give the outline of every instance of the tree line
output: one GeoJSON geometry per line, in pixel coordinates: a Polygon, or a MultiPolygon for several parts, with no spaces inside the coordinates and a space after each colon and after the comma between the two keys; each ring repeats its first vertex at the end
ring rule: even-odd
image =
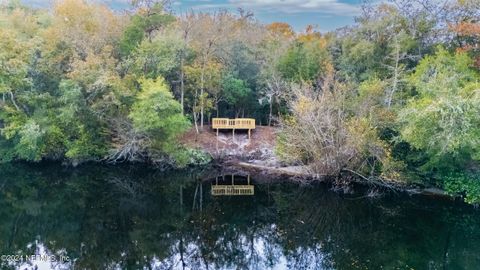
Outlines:
{"type": "Polygon", "coordinates": [[[0,160],[63,160],[73,163],[95,160],[105,160],[111,162],[145,160],[178,166],[203,162],[208,159],[199,151],[186,148],[178,143],[178,137],[190,127],[200,132],[212,117],[255,117],[259,124],[280,126],[276,153],[285,163],[306,165],[316,174],[340,175],[351,171],[362,178],[418,182],[431,181],[453,192],[462,192],[468,202],[479,202],[480,116],[479,72],[480,64],[480,3],[474,0],[447,1],[442,4],[432,0],[391,0],[380,4],[365,2],[354,24],[323,34],[314,25],[296,32],[286,23],[261,24],[249,11],[230,12],[222,9],[212,13],[192,12],[173,14],[166,1],[134,0],[129,11],[115,11],[106,6],[81,0],[64,0],[44,9],[24,6],[18,1],[5,2],[0,9],[0,160]]]}

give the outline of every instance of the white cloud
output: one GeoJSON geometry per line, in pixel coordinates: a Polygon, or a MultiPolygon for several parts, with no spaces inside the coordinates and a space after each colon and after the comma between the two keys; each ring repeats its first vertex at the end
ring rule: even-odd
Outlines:
{"type": "Polygon", "coordinates": [[[299,13],[302,12],[318,12],[326,14],[349,16],[356,15],[360,12],[360,8],[355,5],[341,2],[337,0],[229,0],[228,3],[208,4],[199,4],[194,7],[198,9],[223,8],[241,7],[270,12],[299,13]]]}
{"type": "MultiPolygon", "coordinates": [[[[108,5],[113,6],[118,5],[122,5],[126,6],[130,5],[131,1],[129,0],[91,0],[88,2],[94,2],[108,5]]],[[[46,6],[50,6],[56,1],[52,0],[21,0],[21,2],[28,5],[46,7],[46,6]]],[[[0,4],[3,1],[5,0],[0,0],[0,4]]]]}

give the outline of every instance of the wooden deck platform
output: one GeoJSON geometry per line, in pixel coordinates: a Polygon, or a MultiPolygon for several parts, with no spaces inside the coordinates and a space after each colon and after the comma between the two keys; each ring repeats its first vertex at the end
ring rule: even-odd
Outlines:
{"type": "Polygon", "coordinates": [[[225,118],[213,118],[212,121],[212,128],[217,130],[217,137],[218,135],[219,129],[232,129],[232,133],[234,137],[235,133],[235,129],[239,129],[248,130],[248,135],[250,140],[250,138],[252,129],[255,129],[255,119],[251,118],[237,118],[233,119],[225,118]]]}

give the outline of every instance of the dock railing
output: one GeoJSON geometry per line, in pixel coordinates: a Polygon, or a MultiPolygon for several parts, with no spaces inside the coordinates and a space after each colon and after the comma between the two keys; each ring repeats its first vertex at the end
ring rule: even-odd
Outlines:
{"type": "Polygon", "coordinates": [[[233,119],[225,118],[213,118],[212,121],[212,128],[215,129],[255,129],[255,119],[251,118],[237,118],[233,119]]]}

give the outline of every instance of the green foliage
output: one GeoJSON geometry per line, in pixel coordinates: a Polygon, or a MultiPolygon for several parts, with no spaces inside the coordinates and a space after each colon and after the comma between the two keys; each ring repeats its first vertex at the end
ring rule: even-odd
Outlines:
{"type": "Polygon", "coordinates": [[[202,150],[198,149],[186,148],[181,147],[176,149],[176,151],[171,154],[175,161],[177,167],[182,168],[189,166],[203,166],[207,165],[212,161],[212,157],[206,152],[202,150]]]}
{"type": "Polygon", "coordinates": [[[89,132],[87,128],[82,125],[77,125],[77,135],[69,140],[66,144],[68,150],[65,154],[66,157],[72,160],[77,161],[81,161],[90,160],[95,158],[99,158],[105,155],[106,151],[105,146],[105,141],[100,138],[93,136],[97,134],[89,132]]]}
{"type": "Polygon", "coordinates": [[[143,79],[140,81],[141,91],[138,95],[136,100],[132,107],[129,117],[132,121],[135,130],[146,135],[150,141],[148,147],[154,150],[169,153],[173,153],[178,149],[176,138],[186,130],[190,126],[188,121],[181,113],[181,109],[180,105],[174,98],[163,78],[160,77],[155,80],[151,79],[143,79]]]}
{"type": "Polygon", "coordinates": [[[453,174],[455,175],[450,175],[442,178],[445,191],[450,194],[455,196],[459,195],[463,197],[464,201],[471,204],[480,204],[480,178],[478,175],[460,174],[453,174]]]}
{"type": "Polygon", "coordinates": [[[18,132],[19,136],[19,143],[15,146],[16,152],[19,158],[31,161],[37,161],[41,159],[42,155],[43,145],[42,141],[45,133],[45,131],[41,130],[40,126],[36,123],[30,119],[18,132]]]}
{"type": "Polygon", "coordinates": [[[98,131],[103,127],[85,105],[82,92],[80,88],[76,82],[69,80],[64,80],[60,83],[59,90],[58,103],[51,100],[46,104],[35,104],[35,111],[32,117],[28,118],[25,114],[14,111],[5,117],[6,126],[2,131],[6,139],[14,142],[13,152],[9,151],[5,155],[1,160],[8,160],[14,157],[20,159],[32,161],[38,161],[42,159],[60,159],[65,157],[73,161],[83,161],[98,158],[105,154],[105,137],[98,131]]]}
{"type": "MultiPolygon", "coordinates": [[[[187,149],[179,143],[179,136],[190,127],[189,118],[202,127],[215,112],[219,117],[255,117],[258,123],[282,123],[286,131],[278,137],[277,153],[287,162],[303,162],[318,171],[339,173],[348,168],[373,177],[400,179],[405,168],[420,177],[428,176],[440,185],[444,175],[461,174],[468,169],[478,173],[480,155],[480,78],[474,62],[464,50],[475,56],[478,47],[477,22],[478,12],[474,4],[456,3],[441,11],[433,1],[424,1],[425,7],[408,5],[408,1],[399,1],[395,6],[388,3],[365,8],[354,26],[324,34],[309,27],[303,32],[293,32],[288,24],[276,23],[264,26],[246,16],[237,16],[228,12],[189,14],[179,17],[172,16],[158,1],[134,1],[134,14],[120,14],[93,1],[70,0],[55,2],[51,9],[31,9],[14,0],[0,6],[0,161],[21,160],[60,160],[74,163],[103,159],[118,161],[147,160],[183,166],[207,163],[210,158],[200,151],[187,149]],[[454,31],[456,35],[440,36],[448,31],[454,31]]],[[[468,181],[452,180],[447,186],[456,192],[476,193],[476,187],[468,181]]],[[[470,195],[468,202],[477,201],[470,195]]]]}
{"type": "Polygon", "coordinates": [[[230,75],[225,77],[223,81],[222,86],[224,92],[224,96],[227,102],[232,105],[241,104],[245,104],[252,93],[252,91],[247,85],[245,81],[241,80],[230,75]]]}
{"type": "Polygon", "coordinates": [[[69,80],[64,80],[60,83],[59,90],[61,95],[59,99],[60,101],[59,112],[57,122],[60,127],[50,127],[53,137],[60,141],[63,137],[66,151],[65,155],[68,159],[79,161],[102,157],[106,153],[105,146],[106,139],[101,131],[103,127],[99,120],[93,115],[91,110],[87,107],[80,87],[76,82],[69,80]]]}
{"type": "Polygon", "coordinates": [[[280,72],[286,79],[298,82],[304,81],[313,82],[320,78],[325,71],[325,65],[328,59],[328,54],[325,48],[320,41],[314,40],[315,41],[301,42],[296,42],[285,54],[280,60],[277,67],[280,72]]]}
{"type": "Polygon", "coordinates": [[[13,93],[20,89],[29,86],[31,82],[27,77],[28,67],[28,62],[31,52],[30,44],[20,36],[20,33],[7,29],[1,29],[0,32],[0,56],[0,63],[2,63],[0,70],[0,94],[13,93]]]}
{"type": "Polygon", "coordinates": [[[335,59],[343,76],[349,79],[360,81],[370,78],[374,76],[378,76],[378,72],[376,67],[378,67],[379,59],[377,59],[378,55],[375,51],[375,43],[365,39],[361,39],[359,40],[353,37],[349,36],[340,44],[343,54],[336,59],[335,59]]]}
{"type": "Polygon", "coordinates": [[[120,52],[123,56],[127,56],[133,51],[134,51],[144,38],[145,35],[144,30],[145,25],[144,21],[140,15],[134,15],[131,19],[129,24],[124,31],[123,36],[120,42],[119,47],[120,52]]]}
{"type": "Polygon", "coordinates": [[[415,73],[411,76],[410,80],[420,97],[428,97],[435,98],[461,96],[464,88],[469,84],[473,82],[478,82],[479,76],[473,68],[472,70],[473,63],[472,59],[465,53],[458,53],[454,54],[450,53],[441,47],[438,47],[436,53],[433,55],[425,56],[420,62],[416,68],[415,73]]]}
{"type": "Polygon", "coordinates": [[[176,36],[167,36],[163,35],[155,38],[151,41],[144,40],[138,47],[132,55],[134,72],[137,74],[150,78],[155,78],[159,76],[166,76],[179,67],[179,57],[182,49],[181,42],[176,36]]]}
{"type": "MultiPolygon", "coordinates": [[[[460,158],[460,155],[466,155],[478,160],[480,148],[480,131],[479,127],[480,123],[478,116],[480,112],[480,86],[477,82],[480,77],[470,69],[471,61],[466,54],[451,54],[440,48],[436,55],[427,57],[421,61],[416,72],[411,76],[411,81],[418,94],[400,113],[400,119],[404,124],[401,132],[402,138],[418,149],[426,151],[432,158],[432,162],[440,160],[443,155],[448,155],[454,158],[460,158]]],[[[441,167],[443,164],[434,164],[441,167]]]]}
{"type": "Polygon", "coordinates": [[[121,40],[119,46],[120,52],[123,56],[127,56],[136,49],[146,36],[150,38],[153,32],[175,21],[175,17],[171,15],[164,12],[163,7],[160,3],[156,3],[148,10],[139,12],[139,13],[132,16],[129,25],[125,29],[121,40]]]}
{"type": "MultiPolygon", "coordinates": [[[[139,109],[131,105],[144,97],[135,97],[138,76],[155,77],[162,73],[168,73],[177,67],[176,58],[179,49],[174,35],[163,38],[154,38],[154,33],[173,21],[174,17],[165,13],[160,5],[155,4],[147,10],[139,9],[124,29],[121,17],[104,7],[79,0],[57,2],[51,13],[27,9],[17,5],[1,8],[0,31],[1,42],[0,47],[0,111],[1,143],[0,161],[8,161],[18,159],[33,161],[48,160],[65,160],[74,163],[105,158],[112,149],[120,144],[128,144],[128,131],[124,130],[125,125],[130,126],[128,115],[131,110],[133,116],[139,109]],[[132,55],[134,65],[128,66],[129,70],[118,70],[120,58],[118,51],[124,56],[132,55]],[[149,41],[142,42],[146,36],[149,41]],[[25,18],[18,22],[19,17],[25,18]]],[[[136,126],[150,136],[160,136],[150,140],[155,149],[165,145],[175,145],[177,141],[169,134],[179,134],[187,124],[180,116],[169,115],[166,121],[174,126],[176,116],[183,124],[177,129],[157,121],[147,123],[135,118],[136,126]],[[173,140],[167,144],[162,140],[173,140]]],[[[172,99],[164,110],[178,112],[178,105],[170,94],[152,100],[172,99]]]]}

